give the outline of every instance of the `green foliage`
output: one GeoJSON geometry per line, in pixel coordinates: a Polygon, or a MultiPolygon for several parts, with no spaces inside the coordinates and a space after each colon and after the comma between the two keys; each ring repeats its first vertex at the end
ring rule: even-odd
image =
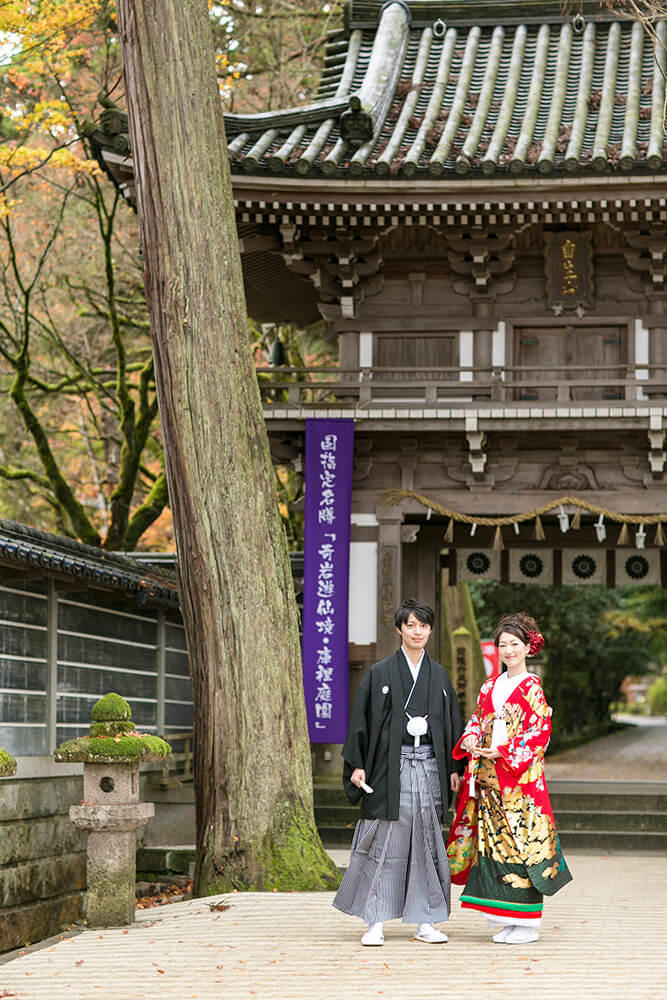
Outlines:
{"type": "Polygon", "coordinates": [[[341,24],[341,4],[337,2],[325,4],[318,0],[263,0],[261,5],[240,2],[209,4],[216,52],[217,69],[221,94],[227,109],[233,111],[261,111],[298,105],[314,99],[324,55],[324,44],[329,31],[338,29],[341,24]]]}
{"type": "Polygon", "coordinates": [[[650,715],[667,715],[667,677],[660,677],[652,684],[647,693],[650,715]]]}
{"type": "Polygon", "coordinates": [[[618,629],[632,629],[646,636],[650,646],[653,658],[660,663],[667,663],[667,591],[660,587],[633,588],[620,608],[609,613],[608,619],[613,627],[612,634],[618,629]]]}
{"type": "Polygon", "coordinates": [[[15,773],[17,765],[15,758],[2,748],[0,748],[0,777],[9,777],[15,773]]]}
{"type": "Polygon", "coordinates": [[[95,722],[110,722],[130,720],[132,716],[130,705],[123,697],[113,692],[110,692],[100,698],[93,707],[92,712],[92,717],[95,722]]]}
{"type": "Polygon", "coordinates": [[[130,734],[107,737],[83,737],[63,743],[54,751],[54,759],[59,762],[117,763],[133,763],[137,761],[149,761],[167,757],[171,752],[171,747],[167,742],[156,736],[134,732],[130,734]]]}
{"type": "Polygon", "coordinates": [[[613,612],[620,612],[627,608],[628,592],[591,586],[565,587],[559,590],[529,585],[503,585],[492,582],[479,582],[470,587],[481,631],[490,635],[502,614],[523,610],[535,617],[546,639],[546,646],[539,659],[544,665],[543,681],[547,698],[554,709],[553,726],[553,742],[556,746],[563,738],[576,735],[609,720],[611,703],[617,699],[620,685],[626,675],[644,673],[651,658],[650,638],[644,633],[613,620],[613,612]]]}
{"type": "Polygon", "coordinates": [[[613,702],[610,706],[610,712],[614,714],[634,715],[643,716],[647,714],[646,703],[642,702],[631,702],[619,701],[617,702],[613,702]]]}

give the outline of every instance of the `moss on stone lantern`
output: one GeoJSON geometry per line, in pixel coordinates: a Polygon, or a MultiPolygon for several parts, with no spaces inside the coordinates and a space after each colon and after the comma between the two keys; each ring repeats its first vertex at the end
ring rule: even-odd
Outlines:
{"type": "Polygon", "coordinates": [[[95,704],[89,735],[61,744],[53,754],[57,762],[83,762],[83,801],[69,808],[70,819],[77,828],[88,831],[87,854],[87,920],[91,927],[129,925],[134,919],[136,860],[136,831],[154,816],[154,804],[140,801],[139,769],[142,762],[159,760],[170,755],[170,745],[159,737],[139,732],[134,727],[128,702],[116,693],[108,693],[95,704]]]}
{"type": "Polygon", "coordinates": [[[171,747],[166,741],[154,735],[139,732],[131,720],[131,707],[121,695],[111,692],[102,697],[94,706],[92,712],[93,722],[90,727],[88,736],[79,737],[61,744],[54,752],[55,760],[59,762],[110,763],[139,763],[159,760],[171,754],[171,747]]]}
{"type": "Polygon", "coordinates": [[[9,777],[15,774],[17,767],[17,762],[13,756],[0,747],[0,777],[9,777]]]}

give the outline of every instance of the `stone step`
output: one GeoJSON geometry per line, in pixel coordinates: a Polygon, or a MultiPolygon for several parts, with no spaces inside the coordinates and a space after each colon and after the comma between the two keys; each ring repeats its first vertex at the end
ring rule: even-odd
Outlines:
{"type": "MultiPolygon", "coordinates": [[[[667,783],[626,783],[607,781],[594,782],[562,781],[550,782],[549,789],[560,837],[565,847],[605,850],[638,850],[667,852],[667,783]]],[[[317,783],[315,787],[315,816],[324,844],[332,847],[349,846],[359,813],[357,806],[352,808],[340,784],[317,783]]]]}
{"type": "Polygon", "coordinates": [[[660,814],[667,814],[667,795],[634,795],[610,792],[606,793],[584,793],[554,792],[550,791],[550,796],[554,812],[568,811],[574,812],[608,811],[633,813],[638,812],[648,812],[660,814]]]}
{"type": "Polygon", "coordinates": [[[592,831],[559,829],[559,837],[565,851],[572,849],[592,849],[598,852],[612,851],[657,853],[664,856],[667,852],[667,832],[615,831],[592,831]]]}
{"type": "MultiPolygon", "coordinates": [[[[655,783],[650,784],[651,791],[631,791],[632,786],[625,783],[561,782],[553,782],[548,785],[554,813],[569,812],[607,812],[652,813],[667,814],[667,784],[655,783]]],[[[341,785],[329,784],[325,785],[315,784],[315,809],[334,808],[346,808],[356,811],[358,807],[352,807],[341,785]]]]}
{"type": "MultiPolygon", "coordinates": [[[[571,830],[559,828],[559,837],[564,849],[593,849],[597,851],[633,851],[654,852],[663,855],[667,854],[667,832],[657,832],[630,830],[571,830]]],[[[320,826],[318,829],[325,848],[332,848],[350,847],[352,839],[353,829],[337,826],[320,826]]],[[[447,835],[448,831],[445,827],[442,834],[447,835]]]]}
{"type": "Polygon", "coordinates": [[[587,811],[574,811],[557,809],[555,815],[558,830],[583,831],[613,831],[659,833],[667,836],[667,812],[616,812],[591,810],[587,811]]]}
{"type": "Polygon", "coordinates": [[[137,879],[142,880],[145,875],[152,874],[162,875],[171,874],[192,875],[196,858],[196,851],[194,847],[186,846],[177,847],[168,846],[164,847],[144,847],[137,850],[136,857],[137,879]]]}
{"type": "MultiPolygon", "coordinates": [[[[574,830],[617,830],[659,832],[667,833],[667,812],[617,811],[593,809],[587,810],[566,810],[558,808],[554,811],[558,828],[574,830]]],[[[358,808],[347,806],[327,806],[315,808],[315,816],[318,827],[341,827],[353,830],[359,816],[358,808]]],[[[450,812],[450,822],[453,817],[450,812]]]]}

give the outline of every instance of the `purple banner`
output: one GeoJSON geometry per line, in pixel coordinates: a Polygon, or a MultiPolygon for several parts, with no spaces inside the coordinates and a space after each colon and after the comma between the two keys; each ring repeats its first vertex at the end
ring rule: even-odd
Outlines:
{"type": "Polygon", "coordinates": [[[348,606],[350,523],[354,422],[348,419],[308,419],[306,423],[304,581],[303,622],[303,676],[310,737],[311,742],[328,743],[344,743],[348,722],[348,606]]]}

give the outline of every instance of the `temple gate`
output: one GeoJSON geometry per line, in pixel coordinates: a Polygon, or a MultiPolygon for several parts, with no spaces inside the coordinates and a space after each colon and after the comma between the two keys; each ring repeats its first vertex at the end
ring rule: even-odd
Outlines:
{"type": "MultiPolygon", "coordinates": [[[[310,106],[260,114],[225,116],[249,313],[259,321],[307,324],[322,318],[339,349],[339,367],[329,370],[269,369],[263,385],[265,415],[275,460],[302,468],[307,417],[348,418],[355,420],[351,542],[350,659],[353,675],[394,649],[393,610],[404,596],[417,595],[440,608],[457,581],[486,578],[587,584],[667,583],[664,545],[667,395],[667,176],[663,142],[667,26],[657,23],[655,39],[637,22],[585,1],[575,18],[563,18],[560,2],[501,4],[487,0],[350,0],[342,29],[331,37],[318,99],[310,106]]],[[[131,201],[134,197],[132,160],[123,113],[106,110],[93,136],[101,161],[131,201]]]]}

